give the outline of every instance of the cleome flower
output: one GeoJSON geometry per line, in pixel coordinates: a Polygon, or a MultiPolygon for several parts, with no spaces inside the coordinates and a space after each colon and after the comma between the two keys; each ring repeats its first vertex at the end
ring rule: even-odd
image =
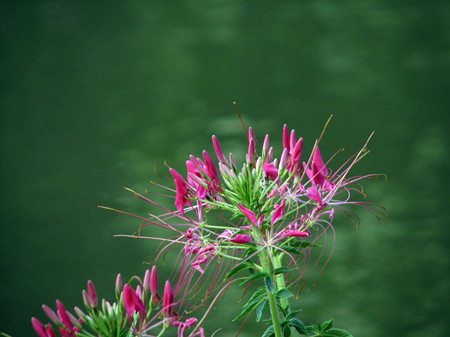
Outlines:
{"type": "Polygon", "coordinates": [[[277,268],[273,255],[284,261],[281,265],[291,267],[297,275],[287,273],[286,278],[293,284],[299,284],[310,262],[309,251],[321,240],[326,242],[328,230],[334,231],[332,224],[334,212],[339,211],[354,214],[348,207],[352,205],[360,205],[375,214],[383,214],[383,209],[369,203],[353,200],[355,193],[364,196],[358,185],[360,180],[377,176],[373,174],[351,177],[350,170],[368,153],[367,146],[372,134],[360,151],[352,156],[334,171],[329,168],[331,160],[324,160],[319,149],[320,138],[316,140],[309,156],[305,157],[304,138],[297,138],[295,130],[289,130],[285,124],[282,133],[283,148],[279,158],[275,158],[273,149],[270,145],[269,135],[265,136],[260,156],[256,150],[256,135],[251,127],[247,133],[248,150],[242,167],[238,169],[233,153],[226,159],[217,136],[212,136],[212,142],[218,161],[217,165],[207,152],[203,150],[202,159],[191,155],[187,161],[185,175],[169,167],[175,189],[170,186],[156,185],[174,195],[174,209],[168,209],[136,191],[128,190],[162,211],[146,217],[131,215],[142,221],[141,228],[156,226],[167,228],[174,236],[163,238],[144,236],[140,237],[161,240],[163,244],[160,254],[177,246],[185,246],[179,252],[184,280],[175,286],[174,293],[190,286],[196,287],[195,294],[201,294],[200,302],[222,289],[225,275],[242,263],[253,263],[256,270],[262,270],[262,266],[257,264],[258,256],[262,250],[269,250],[273,269],[277,268]]]}

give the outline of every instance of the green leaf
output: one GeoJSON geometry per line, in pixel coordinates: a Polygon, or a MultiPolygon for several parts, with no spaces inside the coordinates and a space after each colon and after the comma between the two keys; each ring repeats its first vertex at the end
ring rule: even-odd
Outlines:
{"type": "Polygon", "coordinates": [[[297,311],[293,311],[288,314],[285,318],[287,320],[289,320],[294,317],[303,310],[295,310],[297,311]]]}
{"type": "Polygon", "coordinates": [[[266,291],[265,286],[261,286],[255,291],[247,303],[252,302],[257,299],[264,300],[266,296],[266,291]]]}
{"type": "Polygon", "coordinates": [[[295,295],[290,292],[290,291],[285,288],[277,292],[276,296],[282,298],[289,298],[294,296],[295,295]]]}
{"type": "Polygon", "coordinates": [[[247,263],[243,263],[239,264],[227,273],[225,277],[225,280],[229,279],[232,276],[241,270],[246,268],[250,268],[254,265],[252,263],[246,262],[247,263]]]}
{"type": "Polygon", "coordinates": [[[261,301],[259,300],[255,300],[255,301],[248,303],[245,305],[243,311],[236,317],[232,320],[233,322],[235,321],[246,314],[254,309],[257,305],[261,303],[261,301]]]}
{"type": "Polygon", "coordinates": [[[284,337],[291,337],[291,330],[289,326],[287,326],[283,329],[283,333],[284,337]]]}
{"type": "Polygon", "coordinates": [[[302,251],[298,249],[291,246],[282,246],[281,249],[284,250],[289,253],[294,254],[302,254],[302,251]]]}
{"type": "Polygon", "coordinates": [[[289,323],[289,325],[294,327],[297,331],[299,333],[303,335],[308,335],[307,329],[306,328],[303,322],[296,318],[292,318],[289,323]]]}
{"type": "Polygon", "coordinates": [[[258,306],[256,310],[256,314],[257,318],[256,321],[259,322],[261,322],[260,321],[269,307],[269,302],[270,301],[266,300],[258,306]]]}
{"type": "Polygon", "coordinates": [[[320,332],[325,331],[331,328],[332,327],[333,319],[330,320],[325,322],[321,325],[320,332]]]}
{"type": "Polygon", "coordinates": [[[270,276],[269,276],[265,278],[265,283],[268,290],[272,293],[273,293],[275,288],[273,282],[273,278],[270,276]]]}
{"type": "Polygon", "coordinates": [[[276,275],[279,274],[283,274],[288,272],[295,271],[296,269],[296,268],[280,267],[281,268],[277,268],[274,270],[274,274],[276,275]]]}
{"type": "Polygon", "coordinates": [[[241,286],[256,279],[268,276],[268,273],[266,272],[257,272],[259,273],[255,273],[250,276],[246,278],[245,278],[243,282],[239,284],[241,286]]]}
{"type": "Polygon", "coordinates": [[[344,330],[335,328],[331,328],[323,332],[316,336],[319,337],[353,337],[351,334],[344,330]]]}
{"type": "Polygon", "coordinates": [[[322,245],[316,244],[306,241],[295,241],[290,243],[290,246],[297,248],[301,248],[302,249],[310,247],[322,247],[322,245]]]}
{"type": "Polygon", "coordinates": [[[275,336],[274,326],[272,325],[270,326],[269,326],[262,336],[263,337],[271,337],[275,336]]]}

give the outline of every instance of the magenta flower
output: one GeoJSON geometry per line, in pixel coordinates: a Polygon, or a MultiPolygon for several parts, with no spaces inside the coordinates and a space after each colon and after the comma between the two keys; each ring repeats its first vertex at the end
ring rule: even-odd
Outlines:
{"type": "Polygon", "coordinates": [[[270,179],[275,180],[277,179],[278,175],[278,169],[271,163],[264,163],[263,166],[263,170],[264,172],[270,179]]]}
{"type": "Polygon", "coordinates": [[[177,208],[180,213],[184,214],[184,205],[192,206],[191,202],[189,199],[189,186],[188,184],[182,176],[175,170],[171,168],[169,170],[175,180],[177,194],[176,195],[176,199],[175,204],[177,208]]]}

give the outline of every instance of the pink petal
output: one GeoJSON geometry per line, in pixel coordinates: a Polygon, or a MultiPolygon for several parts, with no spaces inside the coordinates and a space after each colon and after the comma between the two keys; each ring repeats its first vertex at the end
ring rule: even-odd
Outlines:
{"type": "Polygon", "coordinates": [[[307,195],[307,197],[311,200],[318,202],[321,206],[322,202],[322,200],[319,192],[316,186],[312,186],[306,189],[307,195]]]}
{"type": "Polygon", "coordinates": [[[282,233],[282,237],[306,237],[310,236],[310,234],[309,232],[294,230],[286,230],[282,233]]]}
{"type": "Polygon", "coordinates": [[[278,170],[273,164],[269,163],[264,163],[263,168],[263,170],[267,176],[271,178],[272,180],[276,180],[278,176],[278,170]]]}
{"type": "Polygon", "coordinates": [[[239,234],[230,240],[230,242],[241,244],[245,244],[251,242],[253,242],[252,238],[248,235],[244,234],[239,234]]]}
{"type": "Polygon", "coordinates": [[[239,202],[238,206],[239,208],[248,219],[253,225],[257,225],[257,221],[255,213],[249,209],[245,207],[241,204],[239,202]]]}
{"type": "Polygon", "coordinates": [[[328,171],[324,163],[318,146],[316,148],[313,155],[313,163],[316,167],[317,169],[323,176],[327,176],[328,175],[328,171]]]}
{"type": "Polygon", "coordinates": [[[272,225],[277,222],[282,218],[284,214],[285,202],[287,200],[283,199],[279,206],[276,207],[274,211],[272,216],[271,223],[272,225]]]}

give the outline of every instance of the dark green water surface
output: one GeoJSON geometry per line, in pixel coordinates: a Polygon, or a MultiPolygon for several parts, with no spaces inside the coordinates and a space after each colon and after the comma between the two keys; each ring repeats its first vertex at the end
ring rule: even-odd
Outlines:
{"type": "MultiPolygon", "coordinates": [[[[286,123],[304,137],[306,149],[312,147],[330,113],[335,116],[322,142],[322,153],[328,157],[343,146],[348,156],[358,150],[372,130],[376,130],[369,155],[355,169],[355,173],[385,173],[389,179],[365,184],[368,200],[381,204],[390,212],[388,218],[379,223],[368,213],[358,209],[362,221],[358,229],[345,216],[336,219],[337,248],[317,287],[303,293],[300,302],[304,322],[334,318],[336,326],[348,329],[356,337],[405,336],[448,336],[449,279],[448,190],[449,123],[450,7],[447,1],[283,1],[267,3],[228,1],[99,3],[70,1],[8,2],[0,3],[0,197],[1,205],[0,330],[16,337],[34,335],[30,321],[31,315],[46,320],[40,306],[45,303],[53,306],[57,297],[69,308],[82,304],[81,293],[88,279],[93,280],[100,295],[112,298],[116,273],[142,275],[153,257],[155,242],[112,237],[115,233],[133,234],[139,224],[133,219],[97,209],[98,203],[144,214],[150,209],[121,188],[126,185],[144,191],[156,177],[152,166],[167,174],[164,161],[181,171],[189,154],[200,155],[203,149],[212,150],[210,134],[217,134],[226,150],[242,156],[246,148],[245,139],[231,102],[236,100],[247,124],[253,126],[260,140],[269,132],[279,155],[282,125],[286,123]]],[[[239,288],[210,315],[210,333],[221,326],[224,331],[216,336],[235,336],[240,324],[228,323],[241,305],[239,288]]],[[[251,318],[240,337],[253,337],[262,334],[251,318]]],[[[161,266],[161,275],[169,275],[171,265],[161,266]]]]}

